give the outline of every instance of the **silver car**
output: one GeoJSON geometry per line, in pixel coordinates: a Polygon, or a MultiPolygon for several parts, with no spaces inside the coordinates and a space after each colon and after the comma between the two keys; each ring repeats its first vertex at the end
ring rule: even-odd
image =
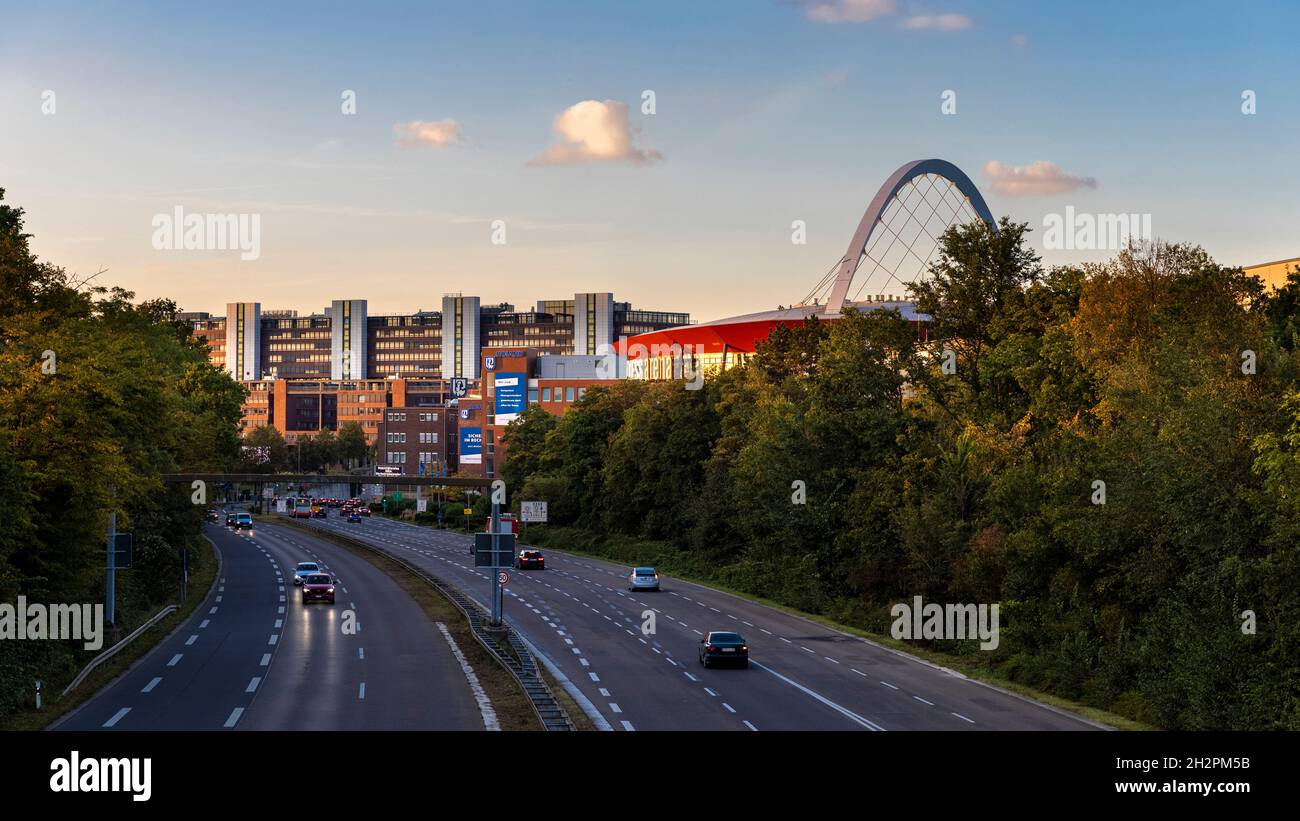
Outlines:
{"type": "Polygon", "coordinates": [[[294,572],[293,584],[296,586],[301,586],[305,577],[309,575],[320,573],[321,569],[318,563],[314,562],[299,562],[294,572]]]}
{"type": "Polygon", "coordinates": [[[660,590],[659,577],[654,567],[634,567],[628,577],[628,590],[632,591],[643,590],[649,590],[657,592],[660,590]]]}

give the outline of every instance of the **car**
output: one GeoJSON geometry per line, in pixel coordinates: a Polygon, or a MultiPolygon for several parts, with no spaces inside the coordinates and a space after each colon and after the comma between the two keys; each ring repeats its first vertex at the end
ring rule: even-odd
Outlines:
{"type": "Polygon", "coordinates": [[[648,590],[658,592],[660,588],[657,570],[653,567],[634,567],[628,577],[628,590],[632,591],[641,590],[648,590]]]}
{"type": "Polygon", "coordinates": [[[348,513],[347,519],[348,523],[360,523],[361,519],[360,515],[355,512],[348,513]]]}
{"type": "Polygon", "coordinates": [[[358,511],[361,516],[367,517],[371,517],[371,512],[368,506],[361,506],[358,511]]]}
{"type": "Polygon", "coordinates": [[[236,523],[236,514],[232,511],[227,511],[225,518],[225,526],[230,527],[234,527],[236,523]]]}
{"type": "Polygon", "coordinates": [[[698,655],[700,663],[706,668],[714,664],[730,662],[737,662],[743,667],[747,668],[749,664],[748,646],[742,636],[736,632],[711,631],[700,641],[698,655]]]}
{"type": "Polygon", "coordinates": [[[301,562],[295,567],[293,582],[295,586],[303,584],[303,579],[307,576],[322,572],[319,564],[315,562],[301,562]]]}
{"type": "Polygon", "coordinates": [[[236,513],[234,527],[236,530],[246,528],[251,530],[253,528],[254,524],[251,513],[236,513]]]}
{"type": "Polygon", "coordinates": [[[301,601],[304,606],[313,601],[325,601],[331,604],[335,604],[335,590],[332,577],[328,574],[319,572],[306,575],[302,583],[301,601]]]}
{"type": "Polygon", "coordinates": [[[205,517],[207,521],[216,522],[220,520],[220,517],[218,511],[214,509],[211,509],[205,512],[205,517]]]}
{"type": "Polygon", "coordinates": [[[313,513],[313,518],[327,518],[327,513],[326,508],[317,508],[313,513]]]}
{"type": "Polygon", "coordinates": [[[538,569],[545,569],[545,560],[541,551],[534,549],[525,549],[520,551],[516,559],[516,567],[521,570],[533,568],[538,569]]]}

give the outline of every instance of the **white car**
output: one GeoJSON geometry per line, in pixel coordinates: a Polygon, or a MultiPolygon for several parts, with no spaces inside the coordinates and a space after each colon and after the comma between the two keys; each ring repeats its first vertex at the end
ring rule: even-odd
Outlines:
{"type": "Polygon", "coordinates": [[[657,592],[660,590],[659,579],[656,568],[651,567],[634,567],[628,577],[628,587],[629,591],[650,590],[657,592]]]}
{"type": "Polygon", "coordinates": [[[296,586],[301,586],[305,577],[314,574],[320,573],[321,569],[318,563],[314,562],[299,562],[294,572],[293,584],[296,586]]]}

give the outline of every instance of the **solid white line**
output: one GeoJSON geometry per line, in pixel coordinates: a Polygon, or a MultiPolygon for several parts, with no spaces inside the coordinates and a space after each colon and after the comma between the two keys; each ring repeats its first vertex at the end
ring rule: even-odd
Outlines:
{"type": "Polygon", "coordinates": [[[162,677],[155,677],[140,691],[143,693],[149,693],[162,681],[162,677]]]}
{"type": "Polygon", "coordinates": [[[183,656],[183,654],[178,653],[173,656],[166,666],[174,666],[180,661],[183,656]]]}
{"type": "Polygon", "coordinates": [[[271,658],[271,653],[265,653],[261,659],[260,666],[269,666],[271,658]]]}
{"type": "Polygon", "coordinates": [[[229,728],[234,728],[245,709],[241,707],[237,707],[232,712],[222,727],[229,728]]]}
{"type": "Polygon", "coordinates": [[[245,692],[250,693],[254,692],[261,680],[261,677],[253,677],[246,688],[245,692]]]}
{"type": "Polygon", "coordinates": [[[131,708],[122,708],[103,724],[102,726],[106,728],[110,728],[114,726],[128,713],[129,713],[131,708]]]}
{"type": "Polygon", "coordinates": [[[760,663],[751,660],[751,663],[766,671],[850,719],[863,726],[876,731],[883,731],[883,727],[839,705],[825,697],[813,691],[760,663]]]}
{"type": "Polygon", "coordinates": [[[438,622],[437,626],[447,641],[453,654],[459,663],[479,706],[482,719],[486,730],[493,731],[500,731],[500,725],[490,700],[473,669],[460,649],[444,623],[438,622]]]}

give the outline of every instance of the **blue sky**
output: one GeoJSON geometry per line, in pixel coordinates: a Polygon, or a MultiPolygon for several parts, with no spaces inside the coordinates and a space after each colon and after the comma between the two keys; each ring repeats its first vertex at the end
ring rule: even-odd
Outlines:
{"type": "MultiPolygon", "coordinates": [[[[968,171],[996,214],[1029,222],[1041,239],[1043,215],[1064,210],[1150,213],[1157,236],[1201,243],[1220,261],[1243,265],[1299,255],[1300,58],[1293,43],[1300,11],[1291,3],[1073,3],[742,0],[709,2],[497,2],[379,4],[6,4],[0,16],[0,184],[11,203],[26,207],[38,254],[82,274],[106,268],[103,278],[148,296],[172,296],[188,309],[217,311],[235,299],[309,311],[338,298],[369,298],[372,313],[436,307],[444,292],[458,291],[522,305],[579,291],[608,290],[643,307],[686,311],[705,319],[788,304],[802,296],[842,254],[865,206],[887,175],[907,160],[942,156],[968,171]],[[179,205],[188,211],[261,214],[261,257],[245,262],[229,251],[158,251],[150,219],[179,205]],[[557,141],[556,118],[584,101],[626,103],[626,151],[558,164],[537,163],[557,141]],[[984,170],[990,160],[1017,167],[1043,160],[1096,186],[1018,196],[1001,192],[984,170]],[[402,145],[394,128],[414,122],[454,124],[450,143],[402,145]],[[792,220],[807,222],[807,245],[790,243],[792,220]],[[356,91],[357,114],[340,113],[342,90],[356,91]],[[1240,113],[1244,89],[1257,93],[1257,114],[1240,113]],[[939,111],[946,88],[957,93],[956,116],[939,111]],[[506,222],[506,245],[491,243],[492,220],[506,222]],[[641,114],[641,93],[655,91],[656,113],[641,114]],[[44,90],[56,92],[56,113],[41,113],[44,90]]],[[[1047,263],[1104,258],[1103,252],[1043,251],[1047,263]]]]}

